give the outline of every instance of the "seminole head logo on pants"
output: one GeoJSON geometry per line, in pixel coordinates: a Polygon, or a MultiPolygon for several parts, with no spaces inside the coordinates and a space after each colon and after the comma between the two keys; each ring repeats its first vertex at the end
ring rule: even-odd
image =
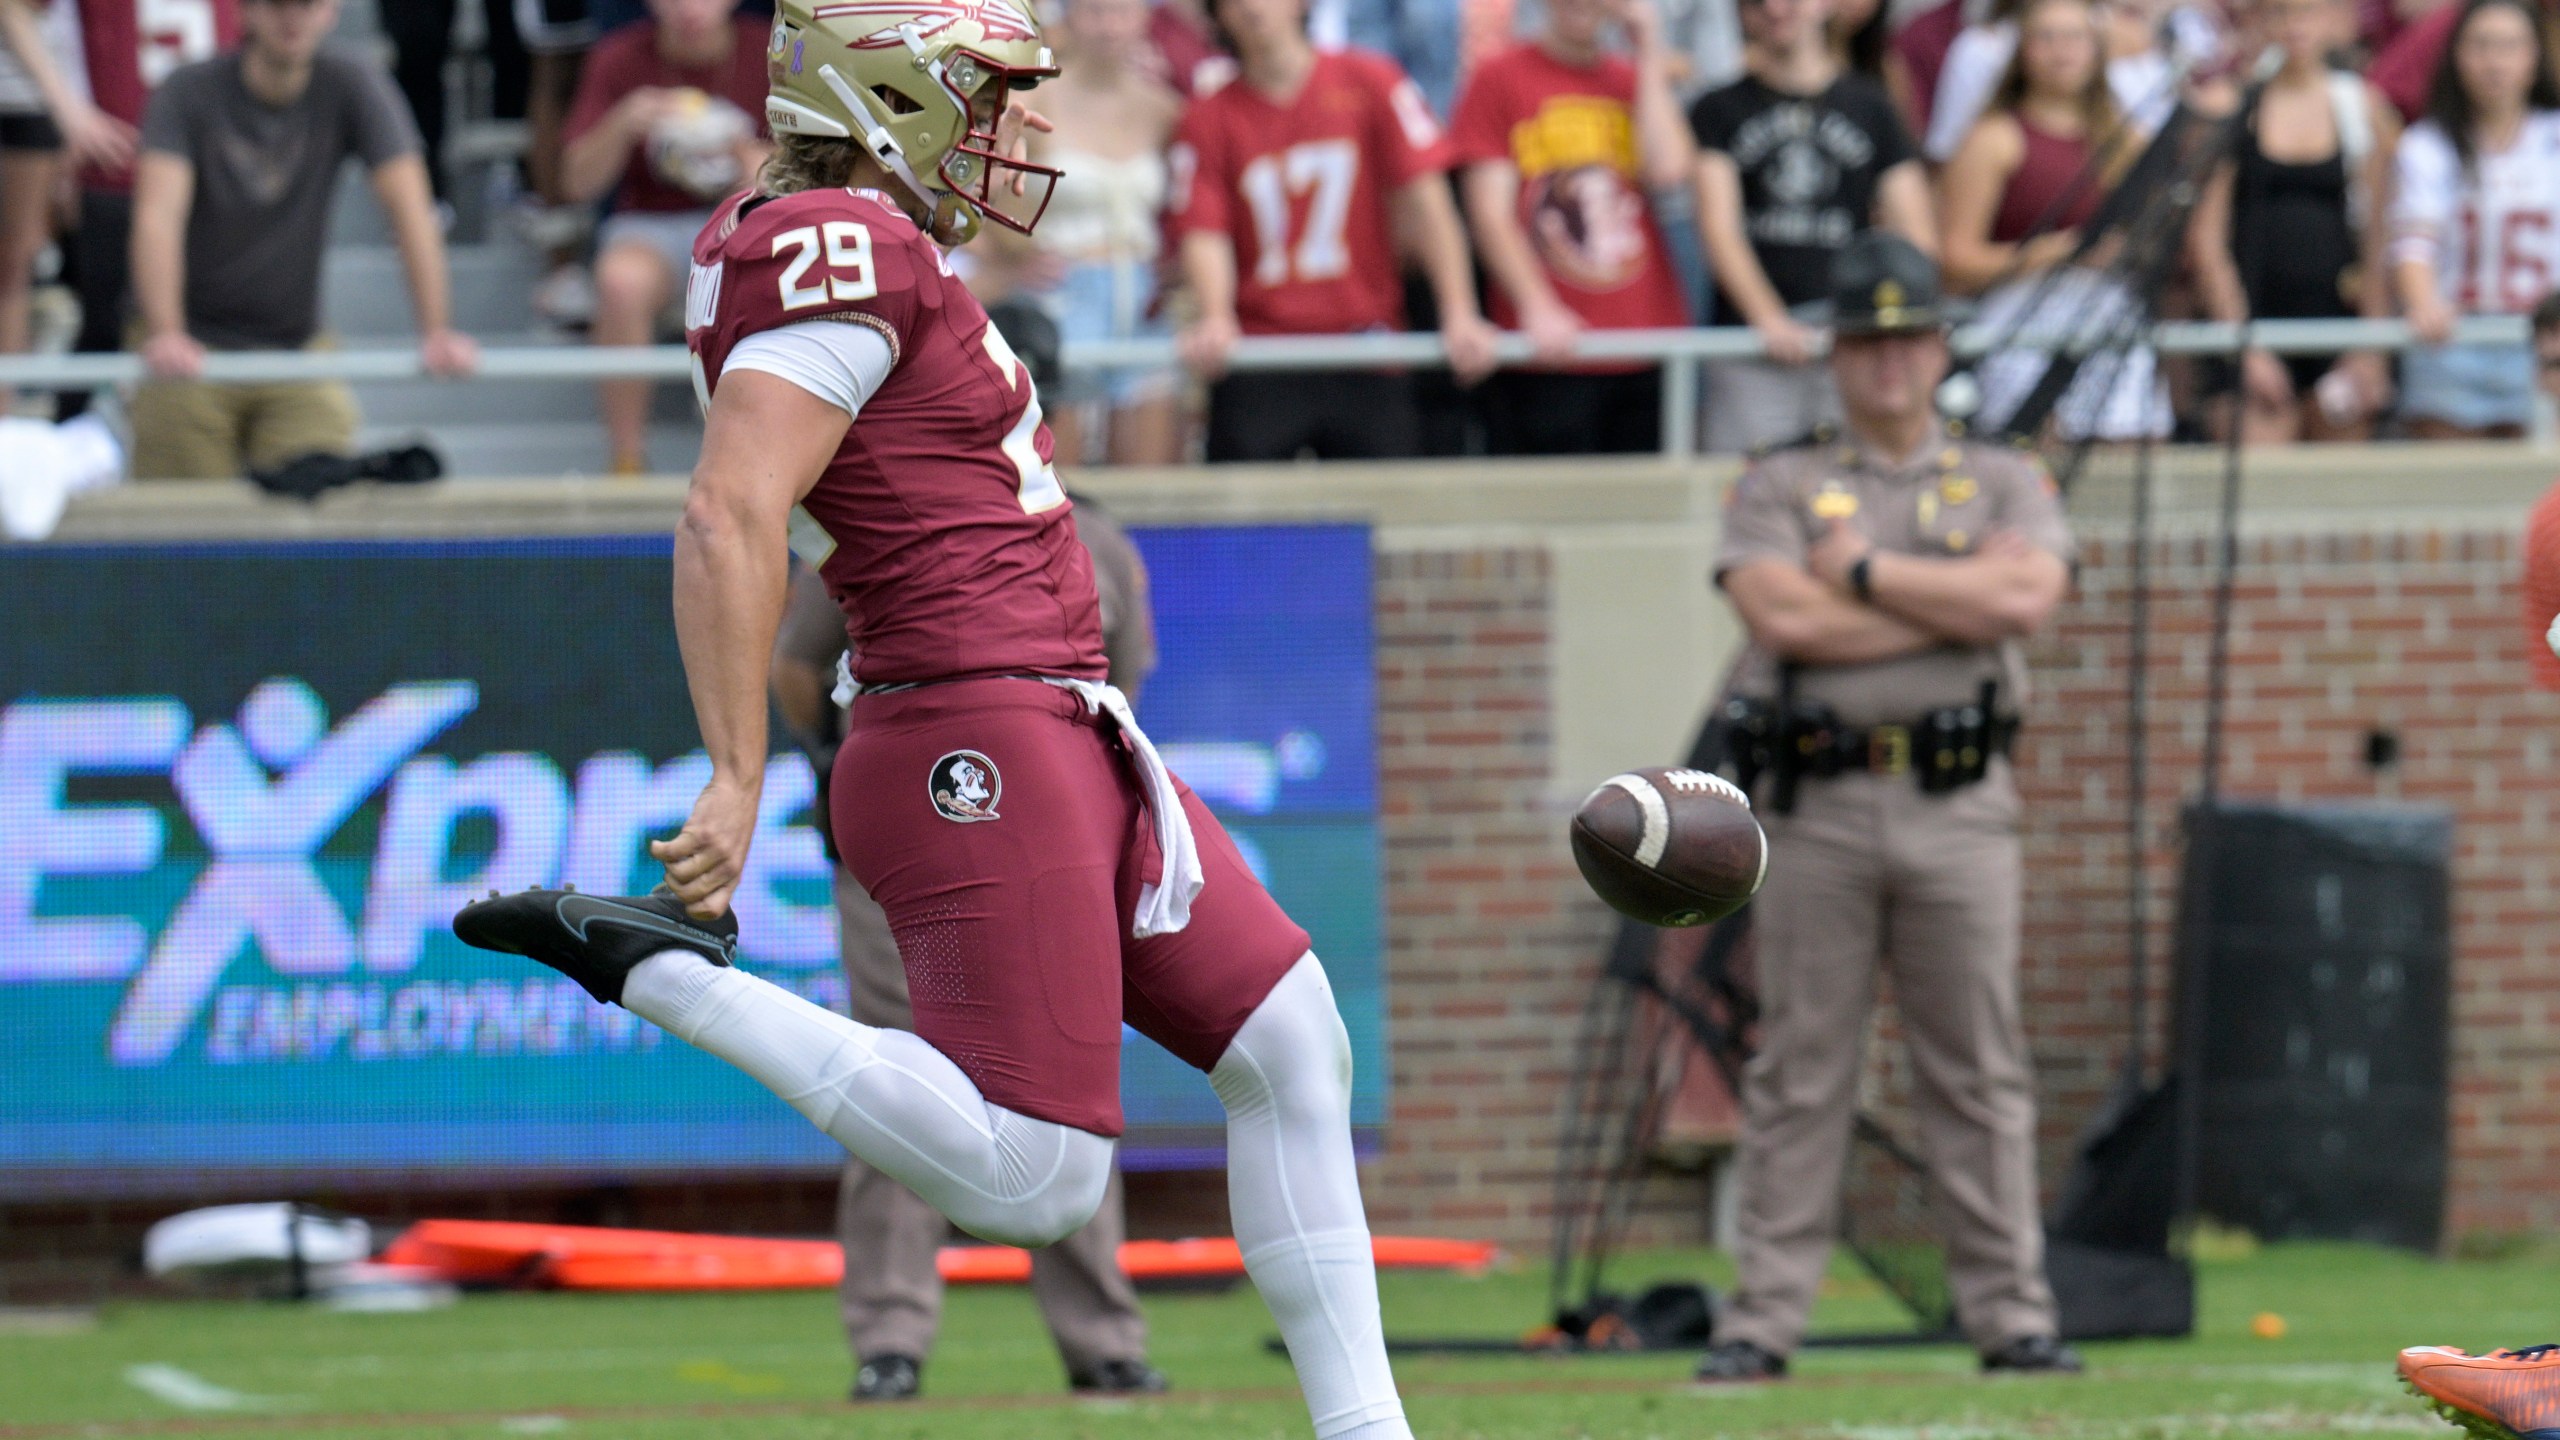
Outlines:
{"type": "Polygon", "coordinates": [[[929,793],[935,809],[945,818],[961,824],[1001,819],[995,808],[1001,793],[1002,778],[993,761],[979,751],[963,750],[949,753],[937,761],[929,774],[929,793]]]}

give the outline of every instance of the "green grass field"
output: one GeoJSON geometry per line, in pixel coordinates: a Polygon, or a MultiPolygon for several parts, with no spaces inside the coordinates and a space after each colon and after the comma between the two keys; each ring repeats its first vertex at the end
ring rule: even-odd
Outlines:
{"type": "MultiPolygon", "coordinates": [[[[347,1315],[274,1304],[171,1302],[119,1305],[90,1317],[0,1316],[0,1439],[181,1435],[347,1437],[399,1440],[546,1435],[644,1440],[786,1440],[823,1436],[986,1440],[1078,1440],[1082,1437],[1305,1437],[1309,1432],[1286,1365],[1263,1351],[1269,1320],[1249,1290],[1149,1298],[1155,1356],[1178,1392],[1149,1402],[1071,1402],[1026,1293],[957,1291],[921,1403],[858,1411],[841,1400],[850,1371],[828,1294],[695,1297],[471,1296],[453,1309],[414,1315],[347,1315]]],[[[1980,1380],[1964,1351],[1938,1348],[1808,1353],[1785,1386],[1709,1391],[1688,1385],[1685,1357],[1402,1359],[1399,1368],[1416,1433],[1434,1440],[1614,1440],[1618,1437],[1836,1437],[1840,1440],[1987,1440],[1991,1437],[2121,1437],[2126,1440],[2393,1433],[2453,1435],[2397,1390],[2390,1360],[2402,1344],[2440,1342],[2480,1348],[2560,1338],[2560,1261],[2442,1262],[2349,1247],[2297,1245],[2206,1264],[2200,1336],[2189,1342],[2090,1346],[2093,1374],[2077,1380],[1980,1380]],[[2264,1311],[2285,1319],[2282,1339],[2257,1338],[2250,1321],[2264,1311]]],[[[1391,1274],[1384,1284],[1390,1333],[1505,1335],[1537,1322],[1544,1276],[1525,1270],[1477,1279],[1391,1274]]],[[[1872,1290],[1843,1273],[1816,1316],[1820,1326],[1873,1328],[1891,1317],[1872,1290]]],[[[1695,1254],[1637,1255],[1618,1272],[1631,1288],[1659,1275],[1722,1273],[1721,1263],[1695,1254]]]]}

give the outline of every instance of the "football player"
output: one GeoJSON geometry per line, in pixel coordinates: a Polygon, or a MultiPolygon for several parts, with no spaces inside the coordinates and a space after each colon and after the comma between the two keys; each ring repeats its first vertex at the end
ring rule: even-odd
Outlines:
{"type": "MultiPolygon", "coordinates": [[[[2452,1346],[2418,1346],[2402,1350],[2396,1366],[2403,1383],[2441,1417],[2482,1440],[2560,1440],[2560,1345],[2546,1343],[2473,1355],[2452,1346]]],[[[2546,691],[2560,691],[2560,484],[2553,485],[2528,514],[2524,536],[2523,617],[2535,686],[2546,691]]],[[[2560,404],[2560,289],[2545,291],[2531,313],[2533,365],[2545,396],[2560,404]]]]}
{"type": "Polygon", "coordinates": [[[1031,378],[946,257],[988,221],[1029,230],[1057,173],[1021,160],[1022,129],[1043,127],[1013,93],[1057,72],[1036,20],[1013,0],[781,0],[770,42],[769,124],[779,144],[758,188],[723,203],[695,245],[685,318],[708,425],[676,544],[676,628],[713,775],[678,836],[652,846],[668,877],[659,895],[624,899],[539,890],[468,906],[454,924],[466,942],[535,959],[758,1078],[856,1155],[915,1190],[963,1228],[998,1243],[1044,1246],[1086,1223],[1103,1197],[1122,1120],[1117,1091],[1123,1019],[1206,1073],[1227,1110],[1232,1221],[1246,1264],[1288,1343],[1320,1437],[1408,1437],[1386,1356],[1349,1125],[1350,1047],[1321,965],[1202,804],[1167,771],[1106,675],[1094,582],[1031,378]],[[887,912],[911,983],[916,1033],[866,1027],[731,967],[737,928],[730,910],[756,825],[766,758],[766,673],[785,593],[787,517],[796,502],[837,542],[821,572],[849,620],[855,699],[831,784],[833,832],[851,873],[887,912]]]}

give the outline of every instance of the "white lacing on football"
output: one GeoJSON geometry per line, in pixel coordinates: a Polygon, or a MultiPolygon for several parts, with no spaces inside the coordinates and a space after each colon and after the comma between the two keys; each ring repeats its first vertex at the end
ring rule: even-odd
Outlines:
{"type": "Polygon", "coordinates": [[[1634,859],[1648,869],[1657,865],[1667,848],[1670,837],[1670,818],[1665,800],[1653,784],[1640,774],[1625,773],[1612,777],[1603,783],[1599,790],[1615,787],[1624,791],[1638,803],[1641,817],[1639,839],[1634,859]]]}
{"type": "Polygon", "coordinates": [[[1719,775],[1694,769],[1683,768],[1666,771],[1665,780],[1681,793],[1713,793],[1748,810],[1751,806],[1748,796],[1737,786],[1719,775]]]}

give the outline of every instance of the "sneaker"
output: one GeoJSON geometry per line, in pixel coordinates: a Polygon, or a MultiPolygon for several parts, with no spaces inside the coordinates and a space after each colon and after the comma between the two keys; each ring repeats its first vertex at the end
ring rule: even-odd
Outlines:
{"type": "Polygon", "coordinates": [[[477,948],[532,958],[572,978],[600,1003],[618,1003],[628,972],[645,958],[672,948],[687,949],[720,966],[732,965],[739,931],[733,912],[712,921],[697,921],[665,890],[638,897],[584,895],[572,890],[531,889],[507,897],[496,893],[464,907],[452,922],[455,935],[477,948]]]}
{"type": "Polygon", "coordinates": [[[2028,1374],[2081,1374],[2085,1368],[2081,1355],[2052,1335],[2026,1335],[2016,1337],[1980,1355],[1981,1369],[1986,1373],[2002,1372],[2028,1374]]]}
{"type": "Polygon", "coordinates": [[[849,1398],[858,1403],[908,1400],[918,1397],[921,1385],[921,1367],[918,1359],[900,1354],[884,1354],[863,1359],[858,1369],[849,1398]]]}
{"type": "Polygon", "coordinates": [[[1143,1360],[1108,1360],[1086,1370],[1070,1373],[1070,1389],[1076,1393],[1114,1395],[1137,1394],[1161,1394],[1169,1390],[1169,1381],[1162,1373],[1143,1360]]]}
{"type": "Polygon", "coordinates": [[[1723,1384],[1766,1382],[1785,1378],[1788,1368],[1787,1359],[1747,1340],[1730,1340],[1711,1345],[1704,1353],[1694,1372],[1694,1378],[1702,1384],[1723,1384]]]}
{"type": "Polygon", "coordinates": [[[2396,1368],[2405,1385],[2443,1419],[2482,1440],[2560,1440],[2560,1345],[2547,1344],[2474,1356],[2454,1347],[2424,1346],[2401,1350],[2396,1368]]]}

